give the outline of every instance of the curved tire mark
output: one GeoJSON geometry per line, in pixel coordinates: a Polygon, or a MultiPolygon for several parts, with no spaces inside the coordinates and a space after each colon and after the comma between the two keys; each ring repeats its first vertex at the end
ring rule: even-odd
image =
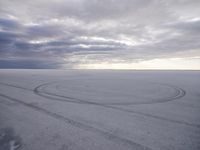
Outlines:
{"type": "Polygon", "coordinates": [[[58,95],[58,94],[46,91],[44,89],[50,85],[57,82],[51,82],[49,83],[45,83],[40,85],[36,87],[35,86],[34,92],[39,95],[41,96],[48,97],[53,96],[54,98],[57,97],[69,99],[72,101],[79,103],[84,103],[104,105],[136,105],[149,104],[162,103],[179,99],[185,96],[186,92],[186,91],[178,87],[167,84],[165,84],[155,83],[157,84],[166,86],[174,90],[175,92],[175,94],[171,96],[163,98],[155,99],[150,99],[153,101],[143,102],[116,102],[118,103],[112,102],[106,103],[102,103],[87,101],[82,99],[66,96],[62,95],[58,95]]]}

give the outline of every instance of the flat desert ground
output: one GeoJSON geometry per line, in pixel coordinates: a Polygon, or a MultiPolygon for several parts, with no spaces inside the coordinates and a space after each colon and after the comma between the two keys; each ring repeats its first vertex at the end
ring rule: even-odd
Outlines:
{"type": "Polygon", "coordinates": [[[104,70],[19,70],[0,70],[0,150],[200,150],[200,71],[126,71],[104,70]]]}

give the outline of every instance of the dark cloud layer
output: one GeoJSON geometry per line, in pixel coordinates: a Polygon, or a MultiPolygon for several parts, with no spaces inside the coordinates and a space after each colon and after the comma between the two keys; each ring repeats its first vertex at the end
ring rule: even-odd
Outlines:
{"type": "Polygon", "coordinates": [[[9,0],[5,1],[0,1],[0,68],[50,68],[75,67],[79,64],[96,63],[104,61],[114,63],[120,62],[127,63],[137,62],[159,58],[172,58],[181,57],[187,59],[187,53],[193,51],[192,57],[200,57],[200,1],[196,0],[170,0],[166,1],[162,0],[74,0],[37,0],[33,1],[19,0],[14,1],[9,0]]]}
{"type": "Polygon", "coordinates": [[[0,60],[0,68],[7,69],[7,68],[10,69],[14,68],[17,69],[55,69],[60,67],[60,65],[55,63],[56,62],[53,62],[49,63],[51,62],[38,61],[24,60],[26,61],[22,60],[0,60]]]}

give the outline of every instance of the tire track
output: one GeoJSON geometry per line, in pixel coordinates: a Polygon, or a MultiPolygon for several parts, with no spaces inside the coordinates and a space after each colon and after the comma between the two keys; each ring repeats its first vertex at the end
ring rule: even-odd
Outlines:
{"type": "Polygon", "coordinates": [[[89,104],[87,103],[94,104],[111,105],[134,105],[149,104],[162,103],[174,100],[179,99],[185,96],[186,92],[182,89],[181,88],[166,84],[161,84],[157,83],[155,84],[164,85],[170,88],[172,88],[175,92],[175,94],[169,97],[162,98],[156,99],[150,99],[153,101],[145,102],[125,102],[111,103],[113,102],[107,103],[102,103],[87,101],[77,98],[66,96],[60,95],[50,92],[43,90],[47,87],[53,83],[44,83],[46,84],[42,84],[36,87],[35,86],[34,92],[39,95],[42,96],[48,97],[50,94],[50,96],[68,98],[66,99],[71,99],[72,101],[75,100],[77,102],[83,103],[82,102],[89,104]]]}
{"type": "MultiPolygon", "coordinates": [[[[128,113],[141,115],[147,117],[154,118],[152,119],[157,119],[173,123],[180,124],[193,127],[200,128],[200,125],[198,124],[189,123],[184,121],[177,120],[171,119],[164,117],[150,114],[141,112],[140,111],[136,111],[123,108],[110,105],[106,105],[93,102],[91,102],[80,99],[73,98],[65,96],[49,93],[47,91],[47,94],[41,92],[40,89],[40,88],[44,88],[44,86],[54,83],[55,82],[50,82],[52,83],[46,83],[39,85],[33,89],[29,89],[22,87],[14,85],[9,84],[1,83],[0,84],[13,87],[18,88],[25,90],[27,90],[35,93],[35,94],[45,98],[49,100],[55,100],[63,102],[68,102],[73,103],[84,104],[88,105],[89,104],[111,109],[116,110],[123,112],[127,112],[128,113]]],[[[182,94],[180,95],[184,96],[186,92],[182,89],[183,90],[180,90],[182,94]]],[[[182,98],[181,97],[177,97],[180,98],[182,98]]]]}
{"type": "Polygon", "coordinates": [[[18,99],[14,98],[11,97],[3,94],[0,94],[0,96],[10,100],[18,103],[22,105],[32,109],[36,111],[54,118],[60,121],[62,121],[73,126],[84,130],[89,131],[100,134],[102,136],[109,140],[113,141],[113,142],[122,144],[126,146],[129,146],[135,150],[153,150],[150,148],[132,141],[128,139],[124,138],[121,137],[108,132],[92,126],[76,121],[70,118],[65,117],[56,113],[55,113],[43,108],[30,104],[18,99]]]}
{"type": "Polygon", "coordinates": [[[30,91],[33,91],[33,89],[31,89],[23,87],[16,85],[6,83],[0,82],[1,85],[3,85],[17,88],[30,91]]]}

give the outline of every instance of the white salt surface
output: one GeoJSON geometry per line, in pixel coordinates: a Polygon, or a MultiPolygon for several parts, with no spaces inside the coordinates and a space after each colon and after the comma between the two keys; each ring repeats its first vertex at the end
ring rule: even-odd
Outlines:
{"type": "Polygon", "coordinates": [[[10,128],[14,131],[16,135],[9,135],[10,142],[15,140],[19,149],[28,150],[130,150],[200,150],[200,71],[119,71],[97,70],[0,70],[0,150],[12,148],[6,145],[4,129],[10,128]]]}

